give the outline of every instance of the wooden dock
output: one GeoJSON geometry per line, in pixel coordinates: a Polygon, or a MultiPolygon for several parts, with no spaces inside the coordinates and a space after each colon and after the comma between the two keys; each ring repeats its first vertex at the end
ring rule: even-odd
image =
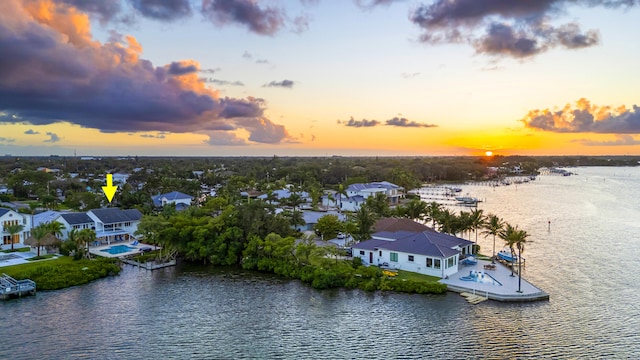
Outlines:
{"type": "Polygon", "coordinates": [[[167,267],[174,266],[176,265],[176,260],[172,260],[167,262],[158,263],[154,261],[153,262],[149,262],[141,263],[134,260],[124,258],[120,260],[124,263],[140,268],[143,268],[149,270],[154,270],[167,267]]]}
{"type": "Polygon", "coordinates": [[[20,297],[24,295],[35,295],[36,291],[36,283],[33,281],[28,279],[22,280],[17,280],[8,275],[3,273],[0,279],[0,296],[4,301],[13,297],[20,297]]]}

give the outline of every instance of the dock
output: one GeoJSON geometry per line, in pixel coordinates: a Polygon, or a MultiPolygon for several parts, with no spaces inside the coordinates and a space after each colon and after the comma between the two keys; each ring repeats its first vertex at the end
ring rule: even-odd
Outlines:
{"type": "Polygon", "coordinates": [[[160,263],[153,261],[141,263],[131,259],[122,258],[121,261],[126,264],[134,266],[139,268],[143,268],[147,270],[154,270],[177,265],[176,264],[176,259],[165,262],[160,263]]]}
{"type": "Polygon", "coordinates": [[[22,280],[17,280],[8,275],[3,273],[0,279],[0,296],[4,301],[13,297],[21,297],[24,295],[35,295],[36,291],[36,283],[33,281],[28,279],[22,280]]]}

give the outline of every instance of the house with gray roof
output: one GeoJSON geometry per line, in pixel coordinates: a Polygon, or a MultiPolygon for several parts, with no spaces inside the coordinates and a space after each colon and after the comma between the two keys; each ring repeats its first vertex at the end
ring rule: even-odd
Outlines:
{"type": "Polygon", "coordinates": [[[77,231],[85,229],[91,229],[95,230],[95,222],[88,216],[86,212],[71,212],[67,213],[60,213],[58,217],[54,220],[62,224],[65,227],[62,231],[61,240],[67,240],[71,231],[75,229],[77,231]]]}
{"type": "Polygon", "coordinates": [[[99,209],[92,209],[85,214],[93,221],[97,240],[109,243],[116,241],[126,241],[135,237],[135,233],[142,218],[142,214],[139,210],[135,209],[122,210],[118,208],[103,208],[99,209]]]}
{"type": "Polygon", "coordinates": [[[176,191],[174,191],[169,193],[152,196],[152,199],[154,206],[159,208],[168,205],[172,204],[178,209],[183,209],[191,205],[193,200],[193,196],[176,191]]]}
{"type": "Polygon", "coordinates": [[[450,235],[429,230],[421,232],[407,231],[384,231],[375,233],[370,240],[363,241],[352,247],[353,256],[361,258],[363,263],[367,265],[384,265],[392,268],[445,278],[459,272],[459,260],[461,256],[472,253],[473,242],[450,235]]]}

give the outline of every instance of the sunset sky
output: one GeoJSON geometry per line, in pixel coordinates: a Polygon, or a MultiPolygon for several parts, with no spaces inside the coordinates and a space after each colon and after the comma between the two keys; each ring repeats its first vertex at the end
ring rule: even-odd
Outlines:
{"type": "Polygon", "coordinates": [[[412,1],[388,0],[0,0],[0,155],[86,155],[303,156],[348,155],[366,156],[411,155],[419,156],[501,154],[555,155],[640,154],[640,0],[432,0],[412,1]]]}

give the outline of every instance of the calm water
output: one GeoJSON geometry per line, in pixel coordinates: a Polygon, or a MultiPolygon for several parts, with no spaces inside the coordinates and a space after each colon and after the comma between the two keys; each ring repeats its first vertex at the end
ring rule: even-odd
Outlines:
{"type": "MultiPolygon", "coordinates": [[[[0,359],[28,359],[89,358],[112,359],[147,358],[186,359],[295,358],[299,359],[384,358],[439,358],[443,359],[512,358],[637,358],[640,350],[640,292],[638,288],[640,247],[640,168],[577,168],[578,176],[564,177],[542,176],[532,183],[496,188],[463,185],[463,191],[484,200],[480,208],[497,214],[531,233],[532,242],[526,250],[527,265],[523,275],[551,295],[550,301],[522,304],[507,304],[491,301],[469,306],[460,295],[451,293],[443,296],[371,293],[354,290],[316,291],[298,282],[238,271],[185,266],[153,272],[127,267],[121,276],[66,290],[39,293],[34,297],[0,303],[0,359]]],[[[478,239],[485,253],[491,253],[492,238],[478,239]]]]}

